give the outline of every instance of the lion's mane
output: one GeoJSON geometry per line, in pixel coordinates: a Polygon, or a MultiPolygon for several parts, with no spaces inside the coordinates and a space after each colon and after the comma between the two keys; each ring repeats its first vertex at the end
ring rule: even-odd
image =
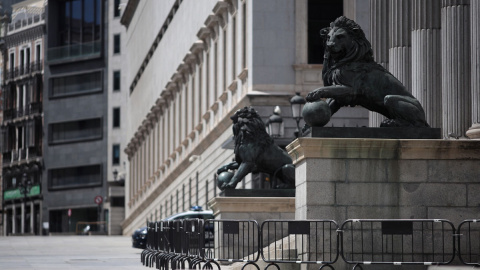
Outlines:
{"type": "Polygon", "coordinates": [[[336,28],[343,28],[352,38],[354,45],[353,49],[349,51],[340,59],[333,59],[333,58],[325,45],[324,62],[322,74],[325,87],[332,85],[336,80],[334,71],[348,64],[353,62],[372,63],[376,64],[374,61],[372,48],[370,43],[365,36],[365,34],[359,25],[355,22],[343,16],[341,16],[329,25],[331,26],[321,30],[320,34],[326,44],[330,30],[336,28]]]}
{"type": "Polygon", "coordinates": [[[251,107],[245,107],[237,111],[234,115],[230,117],[233,122],[233,131],[235,143],[235,149],[234,151],[236,155],[239,153],[239,147],[244,144],[253,142],[259,146],[259,150],[262,151],[266,147],[274,143],[273,140],[266,131],[266,128],[264,123],[256,111],[251,107]]]}

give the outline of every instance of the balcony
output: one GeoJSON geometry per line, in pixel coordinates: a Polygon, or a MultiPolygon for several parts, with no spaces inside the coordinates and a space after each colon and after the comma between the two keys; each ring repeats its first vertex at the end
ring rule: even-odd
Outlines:
{"type": "Polygon", "coordinates": [[[16,118],[20,118],[25,116],[37,114],[41,114],[43,111],[43,106],[42,102],[31,102],[29,106],[25,106],[20,108],[6,108],[3,113],[3,117],[5,121],[12,120],[16,118]]]}
{"type": "Polygon", "coordinates": [[[6,79],[9,80],[14,80],[18,78],[22,78],[25,76],[33,74],[37,72],[41,72],[43,69],[43,61],[39,60],[41,61],[36,61],[32,62],[28,65],[22,65],[18,67],[16,67],[12,69],[8,69],[6,72],[6,79]]]}
{"type": "Polygon", "coordinates": [[[23,16],[27,16],[27,18],[25,18],[17,20],[14,19],[14,21],[8,24],[8,30],[9,34],[19,31],[41,24],[43,24],[45,20],[45,12],[44,8],[40,8],[30,7],[28,9],[28,13],[23,16]]]}
{"type": "Polygon", "coordinates": [[[23,148],[16,150],[7,151],[3,153],[2,152],[2,157],[3,165],[10,164],[17,164],[18,162],[27,161],[31,161],[42,157],[42,147],[41,143],[34,145],[27,148],[23,148]]]}
{"type": "Polygon", "coordinates": [[[47,59],[50,64],[53,64],[67,62],[97,58],[101,56],[102,40],[97,41],[72,45],[50,48],[48,50],[47,55],[47,59]]]}

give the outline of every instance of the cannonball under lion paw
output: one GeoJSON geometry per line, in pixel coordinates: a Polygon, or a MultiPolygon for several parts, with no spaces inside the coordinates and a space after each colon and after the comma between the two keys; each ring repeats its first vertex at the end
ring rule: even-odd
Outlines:
{"type": "Polygon", "coordinates": [[[322,127],[326,125],[330,121],[331,115],[331,111],[329,105],[323,100],[319,100],[314,102],[308,102],[304,105],[302,113],[304,120],[309,126],[314,127],[322,127]]]}
{"type": "Polygon", "coordinates": [[[232,178],[233,178],[234,174],[233,172],[225,171],[221,173],[217,176],[217,186],[219,189],[223,189],[224,184],[228,184],[232,178]]]}

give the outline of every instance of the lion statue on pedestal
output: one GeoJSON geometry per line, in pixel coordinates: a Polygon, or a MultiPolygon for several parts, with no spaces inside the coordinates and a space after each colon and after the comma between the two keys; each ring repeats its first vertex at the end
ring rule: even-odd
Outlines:
{"type": "Polygon", "coordinates": [[[233,122],[233,132],[235,145],[234,147],[235,161],[220,167],[217,171],[218,175],[229,170],[238,170],[233,174],[229,174],[229,177],[216,184],[221,190],[228,189],[234,189],[239,182],[249,173],[254,172],[261,172],[270,174],[274,178],[278,179],[283,183],[278,186],[281,188],[295,188],[295,168],[289,155],[277,145],[266,131],[265,125],[256,111],[251,107],[245,107],[236,112],[231,118],[233,122]]]}
{"type": "Polygon", "coordinates": [[[371,111],[377,112],[389,118],[382,122],[381,127],[403,127],[407,126],[420,127],[430,127],[425,119],[425,113],[420,103],[411,93],[407,91],[403,84],[384,68],[374,61],[371,45],[360,26],[352,20],[343,16],[338,18],[327,28],[322,29],[320,33],[325,42],[325,49],[323,69],[322,73],[324,86],[309,93],[305,99],[309,102],[314,102],[326,97],[332,115],[344,106],[353,106],[360,105],[371,111]]]}

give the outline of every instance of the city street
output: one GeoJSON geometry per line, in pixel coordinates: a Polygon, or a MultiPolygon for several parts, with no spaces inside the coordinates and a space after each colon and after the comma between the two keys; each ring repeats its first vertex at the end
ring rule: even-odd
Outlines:
{"type": "Polygon", "coordinates": [[[20,236],[16,237],[0,237],[0,269],[4,270],[17,269],[134,269],[148,269],[140,263],[140,257],[141,249],[136,249],[131,247],[131,238],[127,236],[20,236]]]}

